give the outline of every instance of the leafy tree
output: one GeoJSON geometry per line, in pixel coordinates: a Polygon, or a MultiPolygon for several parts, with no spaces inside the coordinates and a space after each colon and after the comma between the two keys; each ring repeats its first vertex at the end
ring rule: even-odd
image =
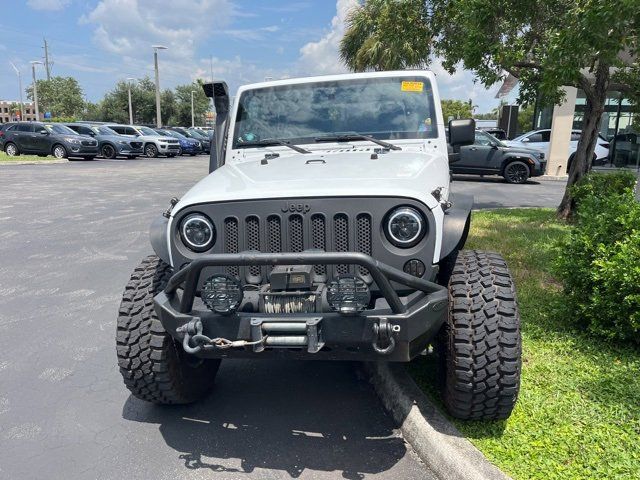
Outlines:
{"type": "Polygon", "coordinates": [[[442,110],[445,123],[450,119],[471,118],[472,116],[471,106],[469,102],[460,100],[452,100],[442,99],[441,104],[442,110]]]}
{"type": "Polygon", "coordinates": [[[191,91],[194,91],[194,117],[196,126],[204,124],[204,115],[209,110],[210,102],[206,96],[202,87],[203,80],[197,80],[191,84],[182,85],[175,87],[175,92],[176,108],[174,120],[178,125],[187,126],[191,126],[191,91]]]}
{"type": "Polygon", "coordinates": [[[518,113],[518,132],[526,132],[532,129],[533,123],[533,119],[535,111],[535,104],[531,104],[527,105],[521,106],[518,113]]]}
{"type": "Polygon", "coordinates": [[[348,67],[354,71],[375,70],[392,70],[427,65],[432,35],[429,28],[427,13],[423,8],[424,0],[403,0],[399,1],[377,0],[367,0],[363,5],[353,10],[347,18],[347,30],[340,44],[341,57],[348,67]]]}
{"type": "Polygon", "coordinates": [[[484,113],[475,115],[474,118],[478,120],[498,120],[498,115],[496,111],[491,111],[493,112],[484,113]]]}
{"type": "MultiPolygon", "coordinates": [[[[84,108],[84,104],[83,91],[76,79],[72,77],[66,77],[56,76],[48,80],[37,80],[38,105],[41,112],[51,112],[53,117],[74,117],[81,114],[84,108]]],[[[33,101],[33,87],[31,84],[26,90],[28,98],[33,101]]]]}
{"type": "Polygon", "coordinates": [[[423,2],[408,0],[365,0],[365,4],[351,13],[345,38],[341,45],[341,54],[348,66],[357,71],[381,66],[377,56],[367,54],[382,38],[411,39],[429,37],[420,50],[410,50],[410,56],[401,48],[395,54],[402,58],[382,65],[420,66],[427,64],[431,53],[443,56],[445,68],[452,72],[459,66],[473,71],[484,85],[489,86],[503,79],[506,72],[513,74],[520,82],[520,103],[533,103],[539,94],[549,103],[559,103],[563,96],[562,86],[574,86],[582,89],[586,95],[585,118],[582,134],[569,173],[567,188],[558,210],[560,218],[571,218],[575,207],[571,187],[589,170],[608,89],[629,90],[635,83],[628,80],[639,77],[640,67],[636,60],[640,51],[640,18],[637,0],[530,0],[430,0],[423,2]],[[403,22],[388,16],[370,16],[374,8],[381,12],[387,9],[403,7],[403,22]],[[411,23],[406,18],[418,18],[421,22],[411,23]],[[421,31],[420,37],[413,36],[416,30],[421,31]]]}

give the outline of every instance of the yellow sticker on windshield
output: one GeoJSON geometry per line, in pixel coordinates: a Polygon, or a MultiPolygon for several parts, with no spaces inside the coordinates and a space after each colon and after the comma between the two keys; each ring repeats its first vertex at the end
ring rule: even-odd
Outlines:
{"type": "Polygon", "coordinates": [[[401,91],[414,92],[422,92],[424,89],[424,82],[412,81],[402,81],[401,86],[401,91]]]}

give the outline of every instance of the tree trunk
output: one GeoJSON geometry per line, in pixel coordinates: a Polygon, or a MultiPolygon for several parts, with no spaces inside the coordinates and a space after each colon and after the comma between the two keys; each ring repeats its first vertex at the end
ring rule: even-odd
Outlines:
{"type": "Polygon", "coordinates": [[[595,84],[588,88],[584,88],[586,99],[584,122],[582,131],[574,157],[569,168],[567,183],[563,198],[557,210],[557,214],[560,219],[569,220],[574,216],[576,204],[571,194],[571,187],[577,183],[591,168],[593,157],[598,136],[601,118],[604,110],[609,79],[609,68],[606,64],[597,68],[595,84]]]}

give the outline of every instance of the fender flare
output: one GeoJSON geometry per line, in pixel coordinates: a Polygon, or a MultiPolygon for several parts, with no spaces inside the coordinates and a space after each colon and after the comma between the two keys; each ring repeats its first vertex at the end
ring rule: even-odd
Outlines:
{"type": "Polygon", "coordinates": [[[169,219],[162,215],[152,221],[149,231],[150,243],[156,255],[166,263],[171,265],[167,239],[167,235],[169,219]]]}
{"type": "Polygon", "coordinates": [[[453,205],[445,213],[443,223],[443,228],[440,255],[440,261],[455,251],[463,248],[469,232],[471,211],[473,205],[474,199],[472,195],[460,194],[455,194],[451,193],[449,197],[449,202],[453,205]]]}

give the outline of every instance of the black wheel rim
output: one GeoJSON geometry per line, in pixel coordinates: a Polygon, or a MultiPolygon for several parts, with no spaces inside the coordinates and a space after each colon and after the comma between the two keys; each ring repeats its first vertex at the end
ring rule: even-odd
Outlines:
{"type": "Polygon", "coordinates": [[[146,152],[148,156],[155,156],[155,147],[154,147],[150,145],[150,146],[147,147],[146,152]]]}
{"type": "Polygon", "coordinates": [[[114,148],[109,145],[107,145],[103,147],[103,156],[106,158],[112,158],[114,155],[114,148]]]}
{"type": "Polygon", "coordinates": [[[528,176],[528,168],[524,165],[519,163],[515,163],[508,166],[507,176],[509,180],[514,183],[523,183],[527,180],[528,176]]]}

